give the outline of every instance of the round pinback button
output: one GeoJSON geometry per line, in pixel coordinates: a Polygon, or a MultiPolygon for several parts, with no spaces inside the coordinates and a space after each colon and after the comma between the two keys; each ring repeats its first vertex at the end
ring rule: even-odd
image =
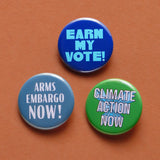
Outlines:
{"type": "Polygon", "coordinates": [[[99,131],[106,134],[113,135],[118,135],[126,132],[133,128],[138,121],[141,115],[142,109],[142,102],[141,97],[138,91],[133,85],[128,82],[124,80],[118,79],[109,79],[101,82],[96,85],[90,92],[87,99],[86,104],[86,113],[89,121],[94,128],[99,131]]]}
{"type": "Polygon", "coordinates": [[[111,34],[105,25],[100,22],[97,20],[90,18],[80,18],[71,22],[67,25],[64,28],[59,36],[58,45],[60,56],[63,61],[67,66],[75,71],[87,73],[87,72],[91,72],[97,70],[105,65],[111,57],[113,49],[113,42],[111,34]]]}
{"type": "Polygon", "coordinates": [[[72,112],[74,105],[74,96],[71,88],[67,81],[65,80],[61,77],[57,75],[48,73],[43,73],[34,76],[27,81],[23,86],[20,91],[18,99],[18,104],[20,113],[23,118],[27,123],[33,127],[38,129],[47,130],[55,128],[61,125],[68,119],[72,112]]]}

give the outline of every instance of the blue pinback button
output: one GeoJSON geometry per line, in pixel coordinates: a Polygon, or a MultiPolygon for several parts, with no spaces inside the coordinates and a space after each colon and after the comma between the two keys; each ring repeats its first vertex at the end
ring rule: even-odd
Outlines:
{"type": "Polygon", "coordinates": [[[81,72],[91,72],[97,70],[105,65],[111,57],[113,49],[113,42],[111,34],[105,25],[98,21],[94,19],[88,18],[81,18],[73,21],[66,25],[62,31],[59,37],[58,44],[59,53],[61,58],[66,65],[70,68],[76,71],[81,72]]]}
{"type": "Polygon", "coordinates": [[[71,88],[67,81],[58,75],[46,73],[42,73],[34,76],[27,81],[23,86],[20,91],[18,99],[18,104],[20,113],[23,118],[27,123],[33,127],[38,129],[47,130],[55,128],[63,124],[70,116],[72,112],[74,105],[74,96],[71,88]]]}

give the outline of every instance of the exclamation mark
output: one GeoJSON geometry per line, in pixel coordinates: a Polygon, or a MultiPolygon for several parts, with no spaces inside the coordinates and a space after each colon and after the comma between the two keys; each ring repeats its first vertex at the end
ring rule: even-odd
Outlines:
{"type": "Polygon", "coordinates": [[[102,61],[105,61],[105,51],[102,51],[102,61]]]}
{"type": "Polygon", "coordinates": [[[58,105],[58,108],[59,114],[58,118],[61,119],[61,105],[58,105]]]}

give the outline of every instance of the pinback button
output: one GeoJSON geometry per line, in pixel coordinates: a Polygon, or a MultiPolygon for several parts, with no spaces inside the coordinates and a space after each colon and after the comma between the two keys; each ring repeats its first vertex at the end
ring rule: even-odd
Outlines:
{"type": "Polygon", "coordinates": [[[59,36],[58,45],[60,56],[64,63],[70,68],[76,71],[81,72],[91,72],[96,70],[100,68],[106,64],[110,58],[113,50],[113,42],[111,34],[105,25],[98,21],[94,19],[88,18],[81,18],[73,21],[66,25],[59,36]]]}
{"type": "Polygon", "coordinates": [[[42,73],[34,76],[27,81],[23,86],[20,91],[18,99],[19,110],[21,115],[26,122],[33,127],[38,129],[47,130],[55,128],[61,125],[68,119],[72,112],[74,105],[74,96],[71,88],[67,81],[58,75],[46,73],[42,73]]]}
{"type": "Polygon", "coordinates": [[[138,91],[133,85],[126,81],[119,79],[108,79],[97,84],[90,92],[87,99],[86,104],[86,113],[89,121],[94,128],[99,131],[106,134],[112,135],[116,135],[124,133],[128,131],[135,126],[135,125],[138,121],[141,115],[142,109],[142,102],[141,97],[138,91]]]}

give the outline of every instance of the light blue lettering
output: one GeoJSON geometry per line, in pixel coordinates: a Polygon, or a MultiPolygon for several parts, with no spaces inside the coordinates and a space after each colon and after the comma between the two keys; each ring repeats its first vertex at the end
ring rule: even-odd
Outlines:
{"type": "Polygon", "coordinates": [[[91,29],[85,29],[84,31],[85,39],[93,39],[93,30],[91,29]]]}
{"type": "Polygon", "coordinates": [[[90,61],[90,54],[91,56],[92,52],[87,51],[89,52],[83,52],[84,55],[86,55],[86,62],[90,61]]]}
{"type": "Polygon", "coordinates": [[[72,61],[73,53],[74,52],[65,52],[67,61],[70,62],[72,61]]]}
{"type": "Polygon", "coordinates": [[[86,50],[85,40],[80,41],[76,40],[75,43],[75,50],[86,50]]]}
{"type": "Polygon", "coordinates": [[[94,51],[93,54],[93,61],[101,61],[101,52],[99,51],[94,51]]]}
{"type": "Polygon", "coordinates": [[[97,38],[102,39],[103,39],[103,29],[94,29],[94,39],[99,39],[97,38]]]}
{"type": "Polygon", "coordinates": [[[80,52],[75,52],[73,58],[74,56],[74,60],[78,62],[82,61],[84,57],[84,55],[80,52]]]}
{"type": "Polygon", "coordinates": [[[76,35],[76,39],[84,39],[83,34],[81,29],[78,29],[76,35]]]}
{"type": "Polygon", "coordinates": [[[66,39],[75,39],[75,30],[71,29],[67,29],[66,32],[66,39]]]}
{"type": "Polygon", "coordinates": [[[93,49],[93,44],[94,40],[90,41],[91,40],[87,40],[88,45],[88,49],[91,50],[93,49]]]}

